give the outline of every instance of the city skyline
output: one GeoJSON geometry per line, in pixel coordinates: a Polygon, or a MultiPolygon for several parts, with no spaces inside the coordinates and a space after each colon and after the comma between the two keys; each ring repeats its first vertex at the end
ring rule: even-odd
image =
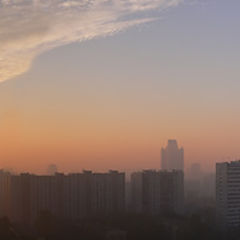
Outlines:
{"type": "MultiPolygon", "coordinates": [[[[191,172],[195,170],[196,165],[201,173],[215,173],[215,164],[218,162],[234,161],[238,161],[239,158],[228,158],[220,160],[215,162],[213,167],[209,168],[205,166],[202,166],[202,163],[193,161],[185,164],[185,152],[183,147],[178,147],[178,143],[176,139],[168,139],[166,143],[162,147],[158,149],[160,153],[158,157],[155,162],[155,165],[148,164],[147,157],[148,156],[144,156],[146,161],[143,161],[143,165],[141,166],[130,168],[126,166],[128,165],[115,167],[110,164],[100,168],[96,168],[94,165],[85,167],[78,163],[78,167],[71,168],[70,164],[65,165],[60,162],[56,158],[54,162],[50,160],[48,155],[45,159],[40,157],[39,160],[46,160],[47,159],[46,163],[37,165],[37,168],[26,167],[24,168],[18,168],[13,165],[7,165],[2,167],[1,169],[7,172],[15,174],[23,173],[24,172],[34,174],[54,175],[54,173],[65,173],[67,174],[76,173],[87,170],[93,171],[104,172],[109,170],[114,170],[125,171],[128,175],[136,171],[145,170],[163,170],[167,171],[178,170],[182,170],[186,176],[191,178],[191,172]]],[[[32,154],[32,161],[36,157],[32,154]]],[[[64,160],[68,159],[65,156],[63,159],[64,160]]]]}
{"type": "Polygon", "coordinates": [[[240,113],[239,108],[240,98],[239,43],[240,1],[222,0],[0,0],[0,240],[160,240],[239,240],[240,232],[240,113]]]}
{"type": "MultiPolygon", "coordinates": [[[[117,0],[111,1],[110,6],[103,5],[103,1],[95,0],[93,6],[85,6],[87,11],[82,10],[82,6],[74,7],[73,1],[53,1],[49,11],[45,11],[41,1],[20,1],[18,6],[14,8],[15,1],[0,1],[0,133],[0,166],[4,168],[14,168],[17,172],[27,171],[41,173],[45,171],[48,164],[55,163],[63,172],[81,171],[81,169],[92,169],[98,171],[104,171],[109,168],[129,171],[140,169],[154,169],[160,167],[160,151],[169,139],[176,139],[185,150],[185,164],[188,169],[192,163],[200,162],[203,170],[213,171],[216,162],[240,158],[240,153],[238,141],[240,135],[239,124],[239,73],[238,66],[239,58],[238,45],[240,34],[237,25],[239,19],[239,1],[178,1],[144,0],[136,1],[126,0],[124,6],[119,6],[117,0]],[[87,31],[77,32],[84,27],[81,20],[87,24],[87,31]],[[18,12],[27,12],[20,21],[18,12]],[[77,10],[84,13],[79,20],[77,10]],[[21,47],[22,53],[17,52],[21,47]],[[54,10],[58,16],[53,15],[54,10]]],[[[76,5],[85,1],[77,0],[76,5]]]]}

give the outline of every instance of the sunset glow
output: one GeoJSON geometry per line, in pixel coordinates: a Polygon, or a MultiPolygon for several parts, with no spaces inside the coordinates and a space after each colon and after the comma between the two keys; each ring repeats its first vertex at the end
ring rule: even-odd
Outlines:
{"type": "Polygon", "coordinates": [[[180,145],[184,147],[186,168],[193,162],[201,162],[207,171],[212,171],[216,161],[240,158],[239,138],[240,134],[239,121],[239,56],[238,47],[240,34],[238,28],[234,27],[239,20],[239,14],[236,10],[240,5],[236,1],[231,4],[226,1],[209,1],[143,0],[108,1],[102,0],[50,1],[0,0],[0,164],[2,168],[12,168],[17,171],[44,172],[48,164],[56,163],[61,171],[70,172],[88,169],[103,171],[110,169],[117,169],[129,171],[139,169],[160,168],[160,149],[167,144],[167,139],[177,139],[180,145]]]}

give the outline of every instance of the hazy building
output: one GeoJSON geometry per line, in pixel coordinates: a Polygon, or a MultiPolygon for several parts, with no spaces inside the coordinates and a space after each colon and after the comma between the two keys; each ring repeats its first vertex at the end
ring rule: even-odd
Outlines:
{"type": "Polygon", "coordinates": [[[125,173],[120,173],[117,171],[109,171],[109,173],[97,173],[93,174],[92,199],[93,200],[92,205],[93,209],[93,213],[100,215],[104,215],[121,214],[125,211],[125,173]]]}
{"type": "Polygon", "coordinates": [[[54,174],[58,172],[57,166],[54,164],[50,164],[47,169],[47,175],[56,175],[54,174]]]}
{"type": "Polygon", "coordinates": [[[224,228],[239,227],[240,225],[240,161],[235,161],[231,162],[217,163],[216,166],[216,208],[217,220],[220,227],[224,228]]]}
{"type": "Polygon", "coordinates": [[[169,170],[167,171],[176,170],[180,170],[184,171],[184,150],[183,148],[179,148],[176,140],[168,140],[168,144],[166,148],[162,148],[161,151],[161,166],[162,170],[169,170]]]}
{"type": "Polygon", "coordinates": [[[49,211],[55,216],[62,218],[70,219],[74,220],[90,216],[109,215],[123,213],[125,210],[125,174],[117,171],[111,171],[107,173],[93,173],[90,171],[84,171],[83,173],[79,173],[66,175],[58,173],[54,175],[45,175],[40,176],[27,173],[16,175],[0,172],[0,208],[2,215],[7,215],[12,221],[27,223],[33,223],[42,211],[49,211]]]}
{"type": "Polygon", "coordinates": [[[65,177],[63,190],[64,192],[64,217],[66,218],[73,219],[77,219],[89,216],[92,214],[92,200],[93,202],[92,195],[92,187],[93,183],[92,172],[90,171],[85,171],[82,173],[78,173],[70,174],[65,177]]]}
{"type": "Polygon", "coordinates": [[[178,170],[168,171],[163,171],[145,170],[147,171],[133,173],[131,176],[132,205],[134,212],[154,215],[163,214],[182,214],[184,205],[184,176],[183,171],[178,170]]]}
{"type": "Polygon", "coordinates": [[[193,163],[188,170],[185,179],[185,194],[186,200],[191,201],[197,203],[199,206],[201,201],[202,203],[201,205],[207,204],[207,201],[211,201],[214,202],[215,198],[215,183],[216,181],[215,172],[206,172],[202,170],[201,165],[200,163],[193,163]]]}
{"type": "Polygon", "coordinates": [[[5,171],[6,170],[0,170],[0,217],[7,216],[11,214],[10,202],[11,194],[11,175],[10,173],[5,171]]]}
{"type": "Polygon", "coordinates": [[[191,179],[195,179],[200,180],[202,177],[202,173],[201,164],[199,163],[195,163],[191,164],[191,166],[189,172],[189,178],[191,179]]]}
{"type": "Polygon", "coordinates": [[[62,216],[62,209],[63,199],[61,187],[62,181],[60,181],[60,176],[62,179],[63,175],[47,176],[40,176],[26,173],[19,175],[11,176],[11,197],[10,202],[12,211],[11,212],[10,218],[15,221],[19,222],[30,223],[34,221],[39,215],[41,211],[49,211],[55,216],[62,216]]]}
{"type": "Polygon", "coordinates": [[[187,199],[193,201],[191,200],[196,201],[200,198],[202,191],[201,193],[203,181],[203,176],[201,168],[201,165],[198,163],[192,163],[186,174],[185,181],[185,195],[187,199]]]}
{"type": "Polygon", "coordinates": [[[216,181],[216,177],[215,173],[205,173],[203,176],[202,189],[201,191],[203,196],[210,198],[214,200],[215,200],[216,194],[215,195],[216,181]]]}
{"type": "Polygon", "coordinates": [[[110,171],[107,173],[93,173],[90,171],[85,171],[82,173],[70,174],[65,177],[64,186],[64,192],[65,200],[64,213],[65,217],[69,218],[74,219],[82,218],[87,216],[104,215],[109,215],[123,213],[125,210],[125,174],[117,171],[110,171]]]}

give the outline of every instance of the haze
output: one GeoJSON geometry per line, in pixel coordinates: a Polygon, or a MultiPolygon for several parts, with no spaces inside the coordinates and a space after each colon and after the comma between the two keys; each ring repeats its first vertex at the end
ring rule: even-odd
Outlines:
{"type": "Polygon", "coordinates": [[[158,0],[140,1],[127,0],[119,6],[120,1],[95,1],[50,1],[50,5],[44,6],[44,1],[20,1],[16,6],[16,1],[0,1],[0,133],[0,163],[2,167],[12,167],[18,171],[27,171],[42,172],[50,162],[57,164],[60,170],[68,172],[89,169],[100,171],[108,169],[130,170],[160,167],[160,149],[167,144],[167,139],[177,139],[179,144],[184,147],[186,167],[193,162],[201,162],[205,169],[211,171],[216,161],[240,158],[239,140],[240,133],[239,90],[239,47],[240,33],[238,25],[240,20],[239,11],[240,3],[236,1],[213,0],[197,1],[163,1],[158,0]],[[17,21],[22,13],[23,18],[17,21]]]}

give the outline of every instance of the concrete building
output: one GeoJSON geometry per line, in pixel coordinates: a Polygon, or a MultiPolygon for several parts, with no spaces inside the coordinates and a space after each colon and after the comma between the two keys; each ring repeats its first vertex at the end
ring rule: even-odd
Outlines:
{"type": "Polygon", "coordinates": [[[132,205],[133,212],[155,215],[164,214],[162,215],[175,214],[182,214],[184,205],[184,175],[182,171],[176,171],[178,170],[170,171],[163,171],[145,170],[147,171],[133,173],[131,176],[132,205]]]}
{"type": "Polygon", "coordinates": [[[99,215],[103,215],[122,214],[125,210],[125,175],[124,173],[120,173],[117,171],[109,171],[109,173],[97,173],[93,174],[92,198],[93,202],[92,203],[92,209],[93,213],[99,215]]]}
{"type": "Polygon", "coordinates": [[[161,151],[161,166],[162,170],[169,170],[167,171],[176,170],[180,170],[184,171],[184,149],[182,148],[178,148],[178,145],[176,140],[168,140],[168,144],[166,148],[162,148],[161,151]]]}
{"type": "Polygon", "coordinates": [[[76,219],[88,216],[97,215],[110,215],[122,213],[125,211],[125,173],[121,173],[117,171],[110,171],[107,173],[93,173],[90,171],[85,171],[82,173],[74,174],[70,174],[65,177],[64,184],[64,194],[65,198],[64,205],[64,216],[67,218],[76,219]]]}
{"type": "Polygon", "coordinates": [[[92,172],[90,171],[85,171],[82,173],[76,173],[65,176],[63,189],[64,195],[64,217],[70,219],[77,219],[86,217],[91,215],[92,213],[91,209],[92,207],[92,193],[91,195],[93,182],[92,176],[92,172]]]}
{"type": "Polygon", "coordinates": [[[203,180],[201,192],[203,196],[210,198],[215,200],[216,194],[215,195],[216,181],[216,177],[215,173],[204,173],[203,178],[203,180]]]}
{"type": "Polygon", "coordinates": [[[62,218],[74,220],[90,216],[101,215],[110,215],[123,213],[125,209],[125,174],[115,171],[111,171],[108,173],[93,173],[90,171],[85,171],[82,173],[72,174],[66,175],[57,173],[53,176],[41,176],[30,174],[13,175],[6,173],[0,173],[0,206],[1,214],[7,216],[13,221],[26,223],[33,223],[39,215],[41,211],[49,211],[55,216],[62,218]]]}
{"type": "Polygon", "coordinates": [[[14,221],[18,222],[29,223],[34,221],[38,216],[41,211],[50,211],[53,215],[58,216],[62,215],[63,196],[59,185],[60,175],[50,176],[39,176],[26,173],[24,174],[11,176],[10,199],[11,209],[11,213],[9,217],[14,221]]]}
{"type": "Polygon", "coordinates": [[[10,200],[11,194],[10,196],[11,184],[11,174],[8,172],[3,171],[5,170],[0,170],[0,217],[7,216],[9,216],[11,212],[10,200]]]}
{"type": "Polygon", "coordinates": [[[192,163],[190,167],[185,173],[185,196],[187,201],[194,202],[198,202],[199,200],[202,196],[202,191],[203,177],[203,172],[202,172],[200,163],[192,163]]]}
{"type": "Polygon", "coordinates": [[[230,162],[218,163],[216,165],[216,208],[217,220],[219,227],[224,228],[240,227],[240,161],[234,161],[230,162]]]}

